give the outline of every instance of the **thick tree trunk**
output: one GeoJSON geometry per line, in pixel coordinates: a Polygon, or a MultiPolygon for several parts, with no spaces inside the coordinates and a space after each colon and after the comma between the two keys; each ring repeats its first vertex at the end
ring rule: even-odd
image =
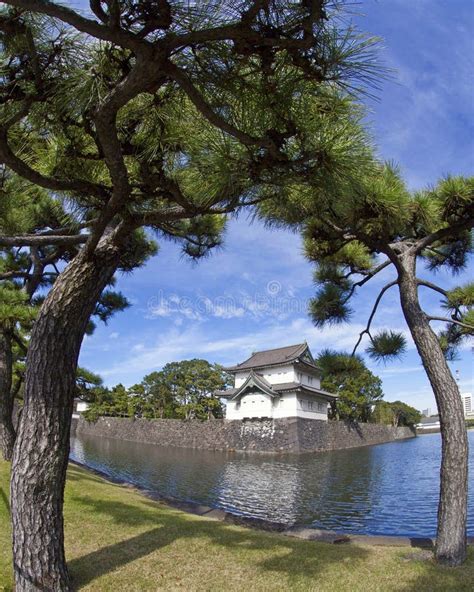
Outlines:
{"type": "Polygon", "coordinates": [[[12,460],[13,449],[16,435],[13,423],[13,416],[14,396],[12,386],[12,368],[13,364],[12,343],[12,337],[11,332],[7,330],[0,331],[0,445],[3,457],[7,461],[12,460]]]}
{"type": "Polygon", "coordinates": [[[11,512],[13,532],[13,551],[16,591],[64,592],[70,589],[64,551],[63,522],[63,496],[69,452],[70,429],[78,355],[87,323],[100,294],[116,270],[118,255],[115,249],[103,247],[93,260],[85,260],[82,254],[78,255],[59,276],[43,305],[33,328],[28,350],[24,405],[13,455],[11,486],[11,512]]]}
{"type": "Polygon", "coordinates": [[[419,303],[415,270],[415,258],[410,258],[403,261],[403,266],[399,273],[399,284],[402,308],[409,328],[436,398],[441,423],[442,451],[440,497],[438,512],[438,525],[435,555],[438,562],[451,566],[461,565],[466,560],[466,548],[468,448],[467,435],[461,398],[458,388],[446,361],[436,335],[430,326],[428,320],[419,303]]]}

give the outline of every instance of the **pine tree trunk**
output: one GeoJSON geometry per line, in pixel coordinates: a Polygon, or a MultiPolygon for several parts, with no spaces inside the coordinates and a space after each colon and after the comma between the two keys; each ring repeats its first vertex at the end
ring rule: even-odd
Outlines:
{"type": "Polygon", "coordinates": [[[13,361],[11,332],[5,329],[0,334],[0,446],[4,460],[9,461],[12,459],[13,449],[16,435],[13,423],[13,417],[14,395],[12,387],[12,371],[13,361]]]}
{"type": "Polygon", "coordinates": [[[441,480],[437,536],[435,554],[437,562],[451,566],[456,566],[465,562],[467,549],[466,531],[467,519],[467,504],[468,444],[462,403],[458,387],[445,359],[439,341],[419,303],[415,269],[415,259],[410,257],[403,262],[403,267],[399,272],[399,284],[402,308],[409,328],[436,398],[440,418],[442,445],[441,480]]]}
{"type": "Polygon", "coordinates": [[[33,328],[28,349],[24,405],[13,455],[11,486],[11,511],[13,534],[13,552],[16,592],[68,591],[70,588],[64,550],[63,519],[63,498],[69,451],[70,428],[75,388],[75,377],[80,348],[87,323],[100,294],[114,273],[118,262],[118,253],[109,247],[96,254],[94,260],[86,260],[80,253],[59,276],[43,305],[33,328]]]}

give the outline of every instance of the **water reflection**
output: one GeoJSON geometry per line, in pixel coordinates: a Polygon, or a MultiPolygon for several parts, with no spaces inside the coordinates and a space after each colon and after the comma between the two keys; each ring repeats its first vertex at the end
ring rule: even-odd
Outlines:
{"type": "MultiPolygon", "coordinates": [[[[324,453],[274,457],[250,454],[187,450],[82,435],[72,439],[71,457],[116,478],[128,481],[141,487],[154,490],[164,496],[203,504],[240,514],[288,524],[299,523],[325,528],[371,534],[395,534],[411,536],[431,536],[435,534],[439,485],[440,439],[438,433],[411,440],[384,445],[324,453]]],[[[472,493],[469,500],[469,532],[474,535],[474,501],[472,493]]],[[[474,474],[474,431],[468,435],[471,444],[470,475],[474,474]]]]}

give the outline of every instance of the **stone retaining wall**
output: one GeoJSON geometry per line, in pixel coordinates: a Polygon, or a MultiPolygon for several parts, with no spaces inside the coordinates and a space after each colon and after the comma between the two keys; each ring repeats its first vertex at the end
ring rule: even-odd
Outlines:
{"type": "Polygon", "coordinates": [[[298,418],[235,421],[217,420],[206,421],[192,420],[188,421],[168,419],[158,420],[113,418],[105,417],[92,424],[82,419],[73,419],[72,434],[85,434],[139,442],[145,442],[168,446],[214,450],[235,450],[274,453],[279,452],[305,452],[334,450],[389,442],[414,437],[415,433],[409,428],[396,428],[380,424],[363,424],[332,421],[328,422],[298,418]]]}

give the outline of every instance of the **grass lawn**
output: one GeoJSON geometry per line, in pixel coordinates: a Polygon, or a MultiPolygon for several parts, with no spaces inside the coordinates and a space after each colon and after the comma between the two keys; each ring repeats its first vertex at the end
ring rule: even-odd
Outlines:
{"type": "MultiPolygon", "coordinates": [[[[437,567],[430,561],[411,558],[417,550],[409,548],[356,546],[352,544],[334,545],[291,539],[280,535],[255,531],[187,514],[147,499],[130,489],[111,484],[72,465],[68,473],[65,506],[66,550],[75,589],[120,592],[169,590],[202,591],[267,591],[369,592],[373,591],[428,592],[458,592],[474,590],[474,551],[470,549],[469,561],[463,566],[455,569],[437,567]]],[[[0,591],[11,591],[13,586],[10,547],[10,533],[8,501],[8,465],[0,461],[0,591]]]]}

